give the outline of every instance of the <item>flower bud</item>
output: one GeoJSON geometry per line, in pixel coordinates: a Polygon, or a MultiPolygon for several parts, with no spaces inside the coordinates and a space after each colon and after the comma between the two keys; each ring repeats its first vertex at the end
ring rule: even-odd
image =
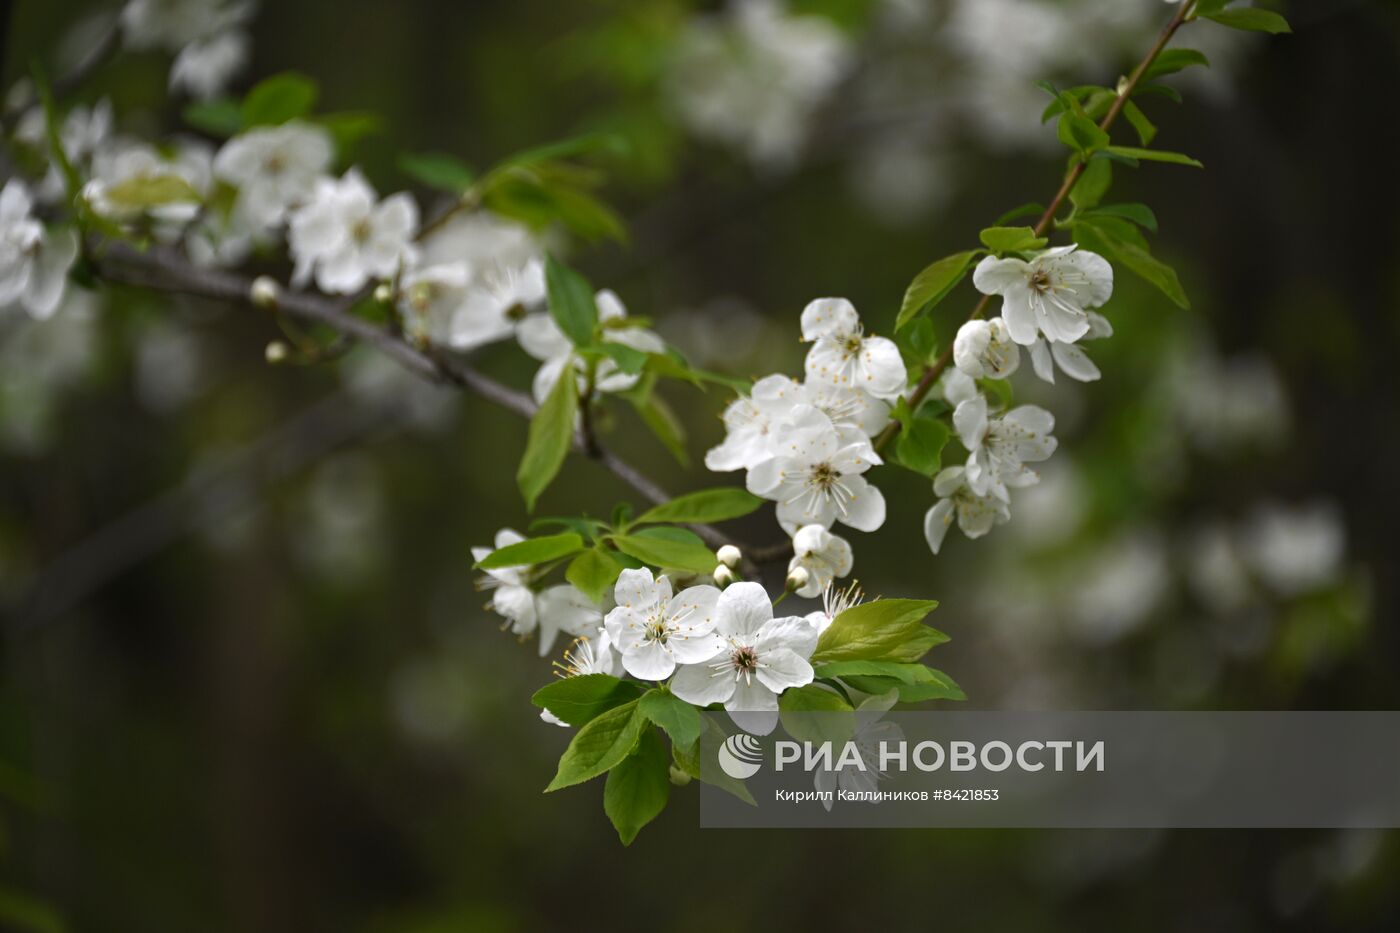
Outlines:
{"type": "Polygon", "coordinates": [[[805,567],[797,566],[790,569],[786,579],[786,589],[794,592],[803,588],[810,582],[810,573],[805,567]]]}
{"type": "Polygon", "coordinates": [[[373,297],[375,301],[381,304],[387,304],[391,302],[393,298],[393,288],[389,283],[385,282],[376,286],[373,293],[373,297]]]}
{"type": "Polygon", "coordinates": [[[275,365],[284,362],[288,359],[290,351],[288,345],[284,342],[279,340],[275,340],[268,343],[265,349],[265,359],[268,364],[275,365]]]}
{"type": "Polygon", "coordinates": [[[265,309],[275,308],[279,300],[281,289],[277,281],[267,275],[256,277],[250,286],[249,297],[250,301],[257,307],[265,309]]]}
{"type": "Polygon", "coordinates": [[[727,544],[720,547],[716,552],[716,556],[721,564],[731,569],[736,568],[740,563],[742,559],[742,554],[739,548],[733,545],[727,544]]]}
{"type": "Polygon", "coordinates": [[[737,577],[731,568],[725,564],[721,564],[715,568],[713,576],[715,582],[721,589],[737,581],[737,577]]]}
{"type": "Polygon", "coordinates": [[[685,786],[691,783],[692,776],[688,773],[672,764],[669,769],[669,775],[671,783],[677,786],[685,786]]]}

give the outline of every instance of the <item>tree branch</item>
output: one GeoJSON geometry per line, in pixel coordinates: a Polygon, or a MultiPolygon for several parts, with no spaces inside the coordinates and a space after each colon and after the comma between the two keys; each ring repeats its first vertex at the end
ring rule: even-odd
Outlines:
{"type": "MultiPolygon", "coordinates": [[[[303,321],[325,325],[343,336],[374,347],[417,376],[436,383],[457,386],[528,420],[538,408],[531,397],[478,372],[462,360],[450,360],[421,350],[395,334],[349,312],[353,299],[336,299],[315,292],[283,290],[278,294],[275,311],[303,321]]],[[[98,275],[106,281],[251,305],[252,278],[223,269],[198,267],[171,248],[156,247],[143,251],[124,243],[103,242],[92,245],[91,254],[98,275]]],[[[654,506],[668,502],[673,496],[635,467],[596,441],[576,432],[573,449],[600,464],[654,506]]],[[[712,525],[688,526],[712,548],[735,542],[712,525]]]]}
{"type": "MultiPolygon", "coordinates": [[[[1182,0],[1171,19],[1161,31],[1150,50],[1121,85],[1113,103],[1098,125],[1105,133],[1113,126],[1145,74],[1195,8],[1195,0],[1182,0]]],[[[1049,230],[1055,216],[1086,169],[1087,162],[1080,160],[1066,175],[1060,187],[1034,227],[1035,236],[1042,236],[1049,230]]],[[[919,382],[908,397],[910,409],[917,409],[952,360],[953,344],[951,340],[934,363],[926,368],[919,382]]],[[[875,451],[881,451],[900,431],[899,421],[892,421],[874,442],[875,451]]],[[[966,320],[970,321],[981,318],[992,296],[983,294],[966,320]]]]}

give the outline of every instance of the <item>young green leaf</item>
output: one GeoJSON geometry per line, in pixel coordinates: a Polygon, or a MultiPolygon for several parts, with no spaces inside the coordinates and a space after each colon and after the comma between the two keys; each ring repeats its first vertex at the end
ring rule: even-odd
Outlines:
{"type": "Polygon", "coordinates": [[[1045,206],[1038,202],[1028,202],[1008,211],[995,220],[993,226],[1004,226],[1015,220],[1029,216],[1038,216],[1044,213],[1045,206]]]}
{"type": "Polygon", "coordinates": [[[647,721],[638,711],[638,702],[633,700],[602,712],[582,726],[560,759],[556,775],[545,789],[546,793],[584,782],[608,771],[628,756],[635,747],[647,721]]]}
{"type": "Polygon", "coordinates": [[[625,397],[632,404],[644,423],[680,465],[687,468],[690,463],[690,456],[685,444],[685,431],[683,423],[664,399],[650,391],[627,393],[625,397]]]}
{"type": "Polygon", "coordinates": [[[865,693],[879,694],[897,688],[901,702],[915,702],[934,699],[965,700],[965,694],[952,679],[940,671],[915,663],[871,662],[855,661],[824,665],[817,669],[817,676],[839,678],[855,689],[865,693]]]}
{"type": "Polygon", "coordinates": [[[565,579],[586,595],[589,600],[595,603],[601,603],[614,586],[623,567],[605,548],[595,547],[584,551],[572,560],[565,572],[565,579]]]}
{"type": "Polygon", "coordinates": [[[583,539],[576,533],[565,533],[555,535],[532,538],[494,550],[474,565],[481,569],[495,569],[505,567],[536,565],[571,555],[583,549],[583,539]]]}
{"type": "Polygon", "coordinates": [[[331,135],[337,150],[343,156],[347,149],[364,137],[382,132],[384,125],[382,118],[376,113],[368,111],[343,111],[333,113],[316,115],[312,121],[327,130],[331,135]]]}
{"type": "Polygon", "coordinates": [[[896,460],[903,466],[919,474],[931,477],[941,469],[941,453],[949,438],[949,431],[945,423],[937,419],[916,416],[905,422],[897,438],[895,448],[896,460]]]}
{"type": "Polygon", "coordinates": [[[1099,157],[1088,161],[1079,179],[1071,190],[1070,197],[1072,203],[1078,211],[1091,208],[1100,203],[1112,184],[1112,163],[1099,157]]]}
{"type": "Polygon", "coordinates": [[[665,808],[670,792],[669,757],[663,744],[654,731],[648,730],[641,735],[635,751],[611,769],[605,784],[603,806],[623,845],[630,845],[640,830],[665,808]]]}
{"type": "Polygon", "coordinates": [[[1136,104],[1130,100],[1125,103],[1123,114],[1135,130],[1141,143],[1145,147],[1150,145],[1157,133],[1156,127],[1136,104]]]}
{"type": "Polygon", "coordinates": [[[577,385],[572,368],[566,365],[552,390],[531,420],[526,448],[517,472],[517,482],[528,508],[532,511],[541,493],[547,488],[559,471],[572,444],[575,421],[579,405],[577,385]]]}
{"type": "Polygon", "coordinates": [[[617,342],[604,342],[595,349],[604,354],[616,363],[620,371],[629,375],[635,375],[641,373],[647,364],[651,354],[617,342]]]}
{"type": "Polygon", "coordinates": [[[979,239],[992,252],[1000,254],[1011,252],[1019,252],[1039,249],[1045,246],[1048,241],[1045,237],[1038,237],[1032,227],[1002,227],[998,226],[984,229],[979,233],[979,239]]]}
{"type": "Polygon", "coordinates": [[[1291,33],[1291,27],[1283,16],[1274,12],[1257,8],[1231,8],[1202,14],[1207,18],[1232,28],[1248,31],[1254,31],[1272,34],[1284,34],[1291,33]]]}
{"type": "Polygon", "coordinates": [[[1185,165],[1200,168],[1204,167],[1201,162],[1183,154],[1170,151],[1121,146],[1106,146],[1104,151],[1110,154],[1129,159],[1160,162],[1185,165]]]}
{"type": "Polygon", "coordinates": [[[1074,224],[1075,241],[1085,248],[1124,265],[1160,290],[1175,303],[1183,308],[1189,308],[1189,302],[1174,270],[1151,255],[1145,240],[1133,224],[1120,218],[1102,217],[1084,218],[1074,224]]]}
{"type": "Polygon", "coordinates": [[[243,119],[239,103],[226,97],[212,100],[191,102],[183,108],[181,115],[184,122],[197,129],[212,136],[225,137],[233,136],[243,128],[243,119]]]}
{"type": "Polygon", "coordinates": [[[277,125],[309,114],[319,94],[317,82],[307,76],[289,71],[266,78],[253,87],[244,98],[241,108],[242,123],[244,127],[260,125],[277,125]]]}
{"type": "Polygon", "coordinates": [[[639,524],[648,523],[709,523],[742,517],[758,509],[766,501],[739,487],[718,487],[679,496],[669,502],[651,509],[644,513],[635,521],[639,524]]]}
{"type": "Polygon", "coordinates": [[[785,731],[795,739],[816,744],[830,742],[839,747],[854,734],[856,723],[853,709],[843,696],[823,686],[815,683],[785,691],[779,698],[780,717],[785,731]]]}
{"type": "Polygon", "coordinates": [[[681,746],[688,746],[699,739],[702,729],[701,716],[694,706],[676,697],[667,690],[653,689],[643,695],[639,703],[639,710],[647,719],[664,730],[674,743],[681,746]]]}
{"type": "Polygon", "coordinates": [[[592,345],[594,332],[598,322],[598,314],[593,287],[583,276],[557,260],[551,254],[546,261],[546,281],[549,310],[555,321],[563,332],[577,348],[592,345]]]}
{"type": "Polygon", "coordinates": [[[934,262],[921,271],[913,280],[906,291],[896,323],[896,330],[901,328],[918,314],[935,306],[962,281],[971,263],[983,251],[973,250],[957,253],[934,262]]]}
{"type": "Polygon", "coordinates": [[[637,699],[641,689],[637,684],[604,674],[589,674],[556,680],[537,691],[530,699],[533,704],[549,711],[562,721],[574,726],[583,726],[603,713],[637,699]]]}
{"type": "MultiPolygon", "coordinates": [[[[611,540],[620,551],[659,569],[667,568],[705,574],[712,573],[717,563],[714,552],[703,544],[680,541],[639,532],[635,535],[615,535],[611,540]]],[[[661,529],[648,529],[654,531],[661,529]]]]}
{"type": "Polygon", "coordinates": [[[1061,142],[1079,154],[1082,159],[1086,159],[1095,151],[1109,147],[1110,137],[1099,126],[1086,116],[1080,114],[1067,112],[1060,117],[1057,126],[1057,135],[1061,142]]]}
{"type": "Polygon", "coordinates": [[[1141,80],[1145,82],[1167,75],[1172,74],[1193,66],[1209,67],[1209,61],[1206,55],[1197,50],[1184,48],[1170,48],[1161,52],[1144,74],[1141,80]]]}
{"type": "Polygon", "coordinates": [[[718,747],[726,737],[711,717],[702,717],[702,732],[705,738],[687,746],[673,744],[672,750],[674,763],[686,774],[724,790],[751,806],[757,805],[744,782],[730,777],[719,766],[703,767],[700,755],[702,746],[718,747]]]}
{"type": "Polygon", "coordinates": [[[1081,211],[1080,218],[1091,218],[1108,216],[1121,218],[1129,220],[1155,233],[1158,228],[1157,220],[1155,214],[1147,205],[1139,203],[1130,203],[1126,204],[1103,205],[1090,210],[1081,211]]]}
{"type": "Polygon", "coordinates": [[[401,153],[398,157],[398,168],[411,178],[430,188],[460,194],[466,191],[473,183],[476,174],[467,164],[452,154],[430,152],[426,153],[401,153]]]}
{"type": "Polygon", "coordinates": [[[900,653],[906,643],[921,636],[925,627],[921,622],[937,605],[937,601],[901,599],[883,599],[854,606],[842,612],[822,634],[812,657],[813,663],[854,660],[907,660],[900,653]]]}

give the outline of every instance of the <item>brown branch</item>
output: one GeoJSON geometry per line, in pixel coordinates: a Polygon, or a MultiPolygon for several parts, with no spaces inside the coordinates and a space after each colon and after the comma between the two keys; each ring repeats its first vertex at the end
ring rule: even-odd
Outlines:
{"type": "MultiPolygon", "coordinates": [[[[457,386],[528,420],[538,408],[531,397],[480,373],[463,361],[441,357],[417,348],[394,333],[350,313],[351,301],[305,291],[281,290],[276,301],[276,311],[303,321],[325,325],[343,336],[374,347],[417,376],[436,383],[457,386]]],[[[98,243],[91,250],[98,275],[107,281],[251,305],[252,279],[237,272],[196,266],[173,249],[156,247],[143,251],[123,243],[98,243]]],[[[603,466],[651,504],[658,505],[670,501],[671,495],[647,476],[607,448],[579,432],[574,436],[573,449],[603,466]]],[[[713,548],[733,541],[711,525],[694,525],[690,528],[713,548]]]]}
{"type": "MultiPolygon", "coordinates": [[[[1119,88],[1113,103],[1098,125],[1105,133],[1114,125],[1143,77],[1194,9],[1195,0],[1183,0],[1150,49],[1119,88]]],[[[1034,227],[1035,236],[1041,237],[1049,230],[1057,213],[1087,168],[1087,162],[1080,160],[1068,171],[1060,187],[1034,227]]],[[[927,367],[908,400],[911,409],[916,410],[951,362],[953,344],[951,340],[932,366],[927,367]]],[[[874,442],[875,450],[880,451],[899,433],[899,421],[892,421],[874,442]]],[[[983,294],[966,320],[970,321],[980,318],[985,311],[992,296],[983,294]]]]}

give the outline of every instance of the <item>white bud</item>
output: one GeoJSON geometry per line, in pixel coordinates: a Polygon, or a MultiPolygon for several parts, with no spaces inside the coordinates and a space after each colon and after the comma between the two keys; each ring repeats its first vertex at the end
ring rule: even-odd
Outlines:
{"type": "Polygon", "coordinates": [[[264,275],[256,277],[250,287],[249,297],[252,303],[259,308],[270,309],[276,307],[281,291],[280,285],[273,278],[264,275]]]}
{"type": "Polygon", "coordinates": [[[692,776],[688,773],[672,764],[669,769],[669,776],[671,783],[677,786],[685,786],[692,782],[692,776]]]}
{"type": "Polygon", "coordinates": [[[810,573],[805,567],[797,566],[790,569],[786,579],[786,590],[795,592],[807,586],[810,581],[810,573]]]}
{"type": "Polygon", "coordinates": [[[290,352],[288,345],[282,341],[275,340],[268,343],[265,349],[265,358],[267,363],[274,365],[281,363],[287,360],[290,352]]]}
{"type": "Polygon", "coordinates": [[[736,568],[740,563],[742,559],[742,554],[739,548],[733,545],[727,544],[719,548],[716,552],[716,556],[720,563],[729,568],[736,568]]]}
{"type": "Polygon", "coordinates": [[[715,570],[713,576],[714,581],[721,589],[737,581],[737,577],[731,568],[721,563],[715,570]]]}
{"type": "Polygon", "coordinates": [[[391,302],[393,298],[393,287],[388,283],[381,283],[374,289],[373,296],[374,300],[381,304],[387,304],[391,302]]]}

